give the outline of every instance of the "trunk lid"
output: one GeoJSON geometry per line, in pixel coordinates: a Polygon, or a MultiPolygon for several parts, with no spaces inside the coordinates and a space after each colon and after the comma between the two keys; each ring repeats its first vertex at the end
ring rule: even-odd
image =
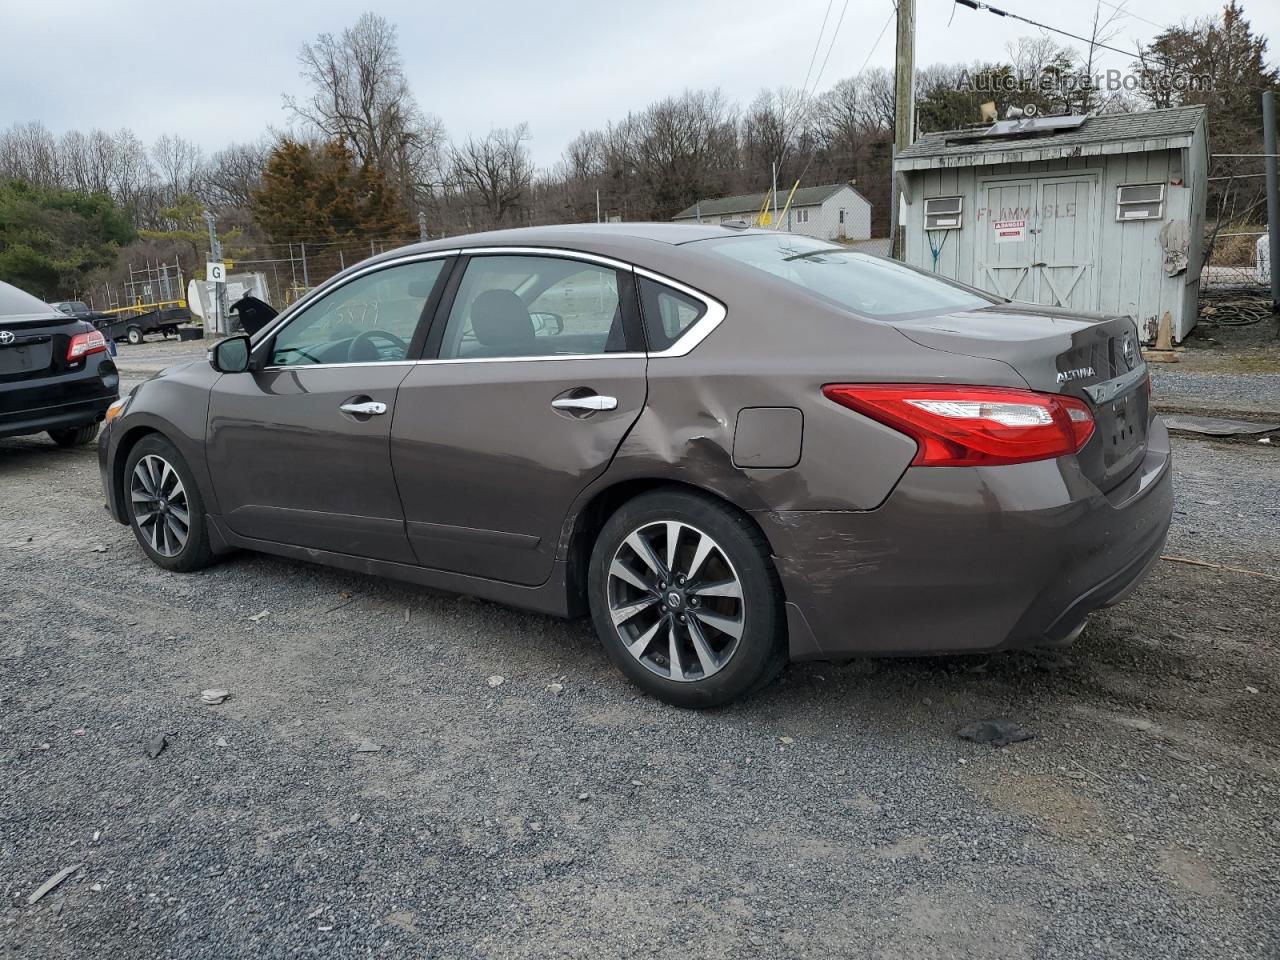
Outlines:
{"type": "Polygon", "coordinates": [[[41,317],[0,317],[0,384],[50,376],[67,369],[66,358],[71,339],[75,334],[93,331],[92,325],[78,319],[61,315],[41,317]]]}
{"type": "Polygon", "coordinates": [[[1139,348],[1137,328],[1128,317],[1086,313],[1008,302],[970,311],[896,321],[892,324],[908,338],[926,347],[956,354],[999,360],[1008,364],[1036,391],[1076,396],[1089,404],[1097,425],[1093,436],[1078,455],[1082,470],[1102,491],[1110,490],[1140,464],[1146,451],[1149,410],[1146,366],[1139,348]]]}

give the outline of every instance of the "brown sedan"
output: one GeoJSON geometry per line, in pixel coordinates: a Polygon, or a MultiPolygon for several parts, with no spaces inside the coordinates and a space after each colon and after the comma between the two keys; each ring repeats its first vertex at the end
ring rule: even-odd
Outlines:
{"type": "Polygon", "coordinates": [[[1140,581],[1158,555],[1171,518],[1170,449],[1165,427],[1149,410],[1149,380],[1132,320],[1011,303],[892,262],[805,237],[722,227],[628,224],[514,230],[415,245],[369,260],[327,281],[253,337],[222,340],[206,362],[172,368],[113,407],[99,446],[108,507],[160,567],[187,572],[237,548],[262,551],[479,596],[562,616],[590,614],[608,654],[635,683],[663,700],[688,707],[721,704],[767,683],[789,659],[838,659],[870,654],[979,651],[1073,640],[1093,609],[1115,602],[1140,581]]]}

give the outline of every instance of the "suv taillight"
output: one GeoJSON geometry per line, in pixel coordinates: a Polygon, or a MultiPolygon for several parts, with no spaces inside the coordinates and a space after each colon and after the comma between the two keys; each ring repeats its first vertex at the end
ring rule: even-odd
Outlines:
{"type": "Polygon", "coordinates": [[[1072,397],[1013,388],[952,385],[877,384],[836,384],[823,387],[825,397],[914,438],[918,445],[914,466],[968,466],[1012,464],[1054,458],[1079,452],[1096,426],[1091,411],[1083,401],[1072,397]]]}
{"type": "Polygon", "coordinates": [[[100,331],[80,333],[73,336],[69,344],[66,359],[66,363],[76,363],[91,354],[107,351],[107,344],[104,336],[100,331]]]}

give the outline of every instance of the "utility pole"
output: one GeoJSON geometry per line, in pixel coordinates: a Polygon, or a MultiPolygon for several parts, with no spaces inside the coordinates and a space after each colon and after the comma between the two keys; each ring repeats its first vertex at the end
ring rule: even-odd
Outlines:
{"type": "Polygon", "coordinates": [[[428,241],[427,220],[425,210],[419,208],[418,215],[419,238],[422,243],[428,241]]]}
{"type": "Polygon", "coordinates": [[[1273,312],[1280,312],[1280,269],[1276,269],[1280,255],[1280,190],[1277,167],[1277,130],[1274,92],[1268,90],[1262,94],[1264,141],[1264,163],[1268,218],[1268,260],[1270,272],[1270,287],[1273,312]]]}
{"type": "MultiPolygon", "coordinates": [[[[227,327],[225,305],[225,283],[214,283],[214,312],[213,333],[218,334],[227,332],[227,327]]],[[[216,225],[215,216],[206,210],[204,216],[208,226],[211,251],[210,256],[211,262],[221,263],[223,259],[221,244],[216,232],[216,225]]]]}
{"type": "Polygon", "coordinates": [[[595,190],[596,198],[596,215],[597,217],[596,222],[597,224],[601,223],[601,202],[599,189],[595,190]]]}
{"type": "MultiPolygon", "coordinates": [[[[915,42],[915,0],[897,0],[897,19],[895,73],[895,120],[894,159],[914,141],[914,64],[915,42]]],[[[904,259],[905,244],[899,224],[901,200],[896,174],[891,174],[891,235],[894,239],[893,254],[897,259],[904,259]]]]}

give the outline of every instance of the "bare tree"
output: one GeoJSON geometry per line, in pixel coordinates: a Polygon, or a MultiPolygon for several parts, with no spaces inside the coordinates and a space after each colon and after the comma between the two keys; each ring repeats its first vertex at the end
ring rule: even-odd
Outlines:
{"type": "Polygon", "coordinates": [[[262,173],[270,147],[263,139],[255,143],[233,144],[214,154],[208,163],[202,191],[202,198],[208,206],[216,210],[237,209],[249,209],[252,205],[252,194],[261,187],[262,173]]]}
{"type": "Polygon", "coordinates": [[[62,173],[56,139],[38,120],[20,125],[16,124],[0,136],[0,176],[9,179],[20,179],[42,187],[54,187],[62,185],[62,173]]]}
{"type": "Polygon", "coordinates": [[[184,195],[194,196],[200,191],[205,175],[203,152],[198,145],[179,136],[165,134],[156,140],[150,155],[156,175],[156,188],[163,203],[171,204],[184,195]]]}
{"type": "Polygon", "coordinates": [[[469,138],[465,143],[453,146],[450,152],[451,177],[459,189],[479,194],[491,225],[503,223],[508,214],[520,207],[525,200],[533,178],[534,168],[526,146],[529,135],[527,122],[513,128],[492,130],[482,139],[469,138]]]}
{"type": "Polygon", "coordinates": [[[358,163],[378,166],[411,201],[438,176],[445,138],[439,118],[423,114],[411,92],[398,48],[395,26],[382,17],[366,11],[353,26],[336,36],[325,32],[300,49],[301,76],[310,84],[311,92],[304,100],[285,95],[285,104],[295,117],[330,138],[340,140],[351,150],[358,163]]]}

